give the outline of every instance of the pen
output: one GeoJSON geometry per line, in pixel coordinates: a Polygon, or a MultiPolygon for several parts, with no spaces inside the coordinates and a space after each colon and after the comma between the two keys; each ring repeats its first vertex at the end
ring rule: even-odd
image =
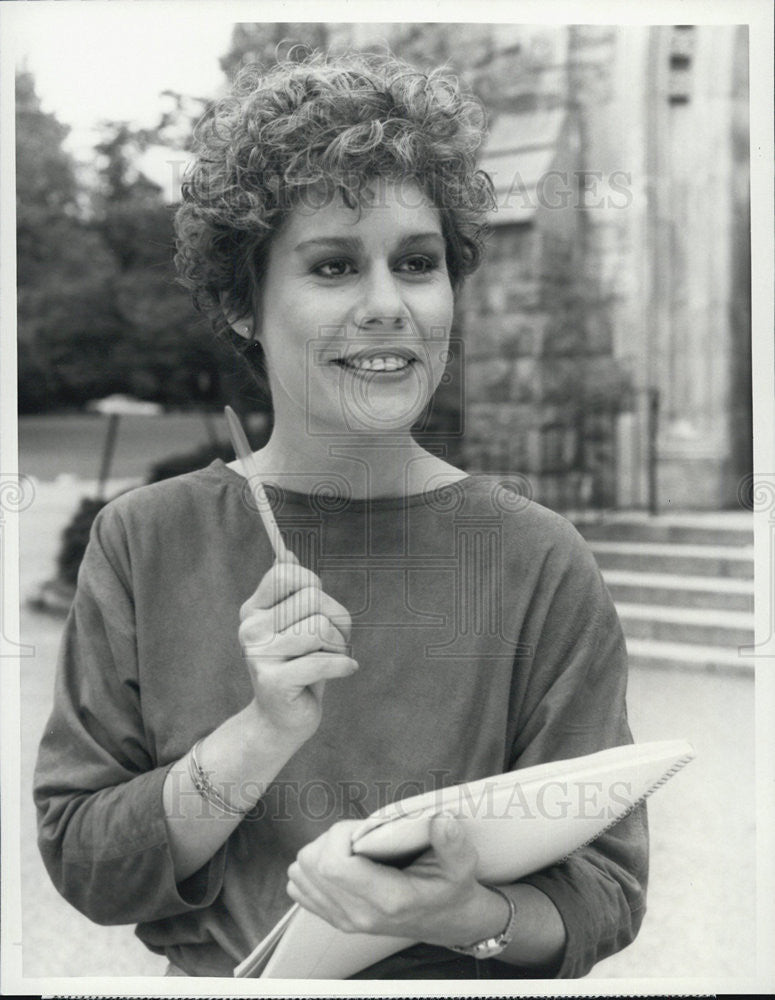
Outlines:
{"type": "Polygon", "coordinates": [[[265,493],[255,459],[239,419],[233,409],[227,405],[224,410],[232,443],[243,473],[250,487],[257,508],[274,551],[277,561],[298,564],[295,555],[287,549],[265,493]]]}

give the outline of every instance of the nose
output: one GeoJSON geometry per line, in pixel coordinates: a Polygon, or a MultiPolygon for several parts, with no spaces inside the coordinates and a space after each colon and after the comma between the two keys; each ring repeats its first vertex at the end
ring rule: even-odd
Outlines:
{"type": "Polygon", "coordinates": [[[408,323],[409,312],[405,304],[399,283],[389,266],[384,264],[371,268],[362,286],[363,293],[355,311],[355,325],[360,329],[377,331],[387,329],[401,329],[408,323]]]}

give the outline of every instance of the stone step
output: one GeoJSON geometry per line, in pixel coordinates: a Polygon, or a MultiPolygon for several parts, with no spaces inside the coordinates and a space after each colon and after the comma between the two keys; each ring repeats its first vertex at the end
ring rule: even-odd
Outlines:
{"type": "Polygon", "coordinates": [[[615,569],[651,573],[663,573],[731,578],[736,579],[753,579],[754,566],[752,546],[721,546],[613,541],[590,540],[589,545],[596,558],[601,570],[615,569]]]}
{"type": "Polygon", "coordinates": [[[617,603],[617,609],[625,635],[635,639],[651,639],[666,642],[675,642],[733,649],[754,643],[754,617],[746,612],[711,609],[617,603]]]}
{"type": "Polygon", "coordinates": [[[602,514],[591,512],[573,517],[573,523],[587,540],[633,541],[661,544],[671,543],[734,546],[748,546],[753,544],[753,517],[751,513],[740,511],[702,514],[649,515],[626,512],[602,514]]]}
{"type": "Polygon", "coordinates": [[[635,604],[704,608],[754,613],[754,585],[752,580],[703,576],[689,576],[665,573],[639,573],[625,570],[605,569],[602,574],[615,602],[635,604]]]}
{"type": "Polygon", "coordinates": [[[730,673],[745,676],[753,675],[756,658],[742,656],[739,650],[720,647],[646,639],[628,638],[627,643],[629,664],[632,670],[641,667],[656,667],[672,670],[704,670],[710,672],[730,673]]]}

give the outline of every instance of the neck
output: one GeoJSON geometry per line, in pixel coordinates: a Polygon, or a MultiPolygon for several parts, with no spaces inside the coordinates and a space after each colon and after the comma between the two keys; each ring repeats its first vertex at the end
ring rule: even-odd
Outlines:
{"type": "Polygon", "coordinates": [[[329,484],[334,492],[347,494],[354,498],[375,498],[381,496],[399,496],[423,492],[465,475],[442,459],[429,453],[414,441],[409,431],[380,435],[352,434],[329,435],[285,434],[282,427],[275,424],[269,443],[256,455],[266,482],[300,492],[308,492],[323,484],[329,484]]]}

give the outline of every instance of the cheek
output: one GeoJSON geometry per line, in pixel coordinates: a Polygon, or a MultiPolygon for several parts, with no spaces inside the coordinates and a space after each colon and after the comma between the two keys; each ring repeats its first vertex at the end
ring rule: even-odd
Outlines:
{"type": "Polygon", "coordinates": [[[314,340],[316,334],[315,317],[301,307],[298,301],[291,298],[273,301],[273,306],[265,311],[262,324],[262,339],[268,359],[274,367],[302,369],[305,362],[308,343],[314,340]]]}
{"type": "Polygon", "coordinates": [[[439,295],[431,320],[428,327],[434,339],[445,345],[449,342],[454,315],[454,297],[450,287],[439,295]]]}
{"type": "Polygon", "coordinates": [[[445,283],[444,288],[440,290],[437,306],[437,310],[439,317],[438,325],[444,328],[449,336],[454,313],[455,297],[448,279],[445,283]]]}

